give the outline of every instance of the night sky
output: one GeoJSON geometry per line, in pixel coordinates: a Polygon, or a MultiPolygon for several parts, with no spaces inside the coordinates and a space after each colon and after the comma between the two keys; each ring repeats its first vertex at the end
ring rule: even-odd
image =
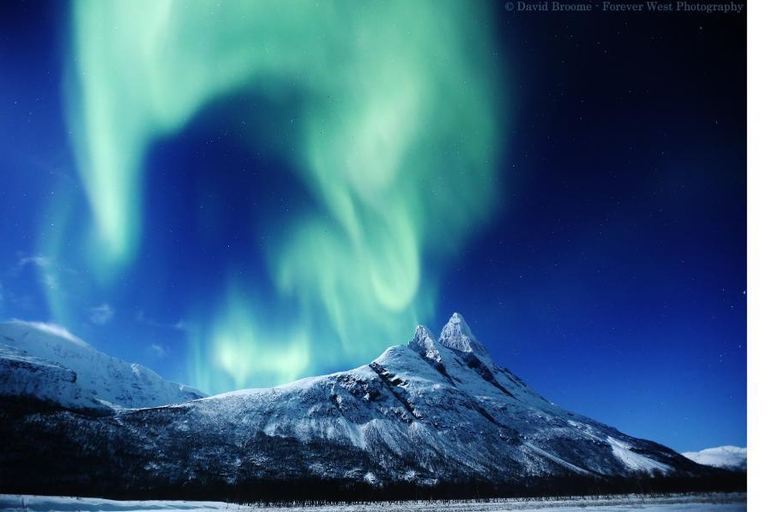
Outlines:
{"type": "Polygon", "coordinates": [[[163,3],[86,2],[2,2],[0,11],[0,318],[57,323],[110,355],[146,365],[167,378],[215,392],[270,385],[368,363],[390,345],[407,342],[418,322],[438,331],[453,311],[461,312],[493,357],[556,404],[681,451],[746,442],[746,14],[530,13],[507,11],[503,2],[447,2],[298,4],[294,11],[269,2],[231,3],[228,12],[204,0],[166,11],[163,3]]]}

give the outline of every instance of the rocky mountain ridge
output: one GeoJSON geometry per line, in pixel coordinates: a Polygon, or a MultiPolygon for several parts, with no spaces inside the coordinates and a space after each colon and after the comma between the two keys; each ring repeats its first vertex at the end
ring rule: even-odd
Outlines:
{"type": "Polygon", "coordinates": [[[295,496],[312,491],[328,497],[328,492],[383,492],[390,498],[398,488],[408,496],[440,489],[440,496],[462,496],[481,491],[496,495],[528,489],[561,489],[563,485],[603,492],[611,485],[652,485],[711,476],[716,469],[706,468],[657,443],[628,436],[611,427],[554,405],[508,370],[497,365],[460,315],[454,314],[437,337],[420,325],[409,344],[392,346],[371,363],[352,370],[302,380],[274,388],[242,390],[180,403],[148,408],[114,409],[108,414],[91,414],[66,407],[42,411],[18,399],[0,411],[0,436],[8,440],[0,453],[0,492],[25,492],[43,487],[53,493],[80,494],[84,488],[108,496],[261,499],[265,496],[295,496]]]}

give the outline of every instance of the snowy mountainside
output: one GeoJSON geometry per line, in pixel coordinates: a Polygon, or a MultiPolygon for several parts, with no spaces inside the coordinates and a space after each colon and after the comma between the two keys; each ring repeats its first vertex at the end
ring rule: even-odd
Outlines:
{"type": "Polygon", "coordinates": [[[74,371],[59,364],[34,357],[21,350],[5,345],[0,345],[0,396],[13,397],[22,397],[27,396],[34,397],[42,402],[57,404],[69,409],[90,409],[97,410],[109,408],[92,397],[87,396],[77,382],[77,375],[74,371]]]}
{"type": "Polygon", "coordinates": [[[654,482],[680,482],[686,479],[721,479],[723,470],[704,467],[657,443],[632,437],[604,424],[565,410],[548,401],[510,371],[497,365],[460,315],[454,314],[437,337],[420,325],[409,344],[392,346],[373,362],[348,371],[308,378],[273,388],[241,390],[187,402],[142,409],[113,409],[109,415],[0,407],[0,438],[7,440],[0,452],[0,492],[29,493],[76,494],[84,492],[123,497],[264,499],[268,496],[295,498],[299,496],[342,499],[351,489],[358,493],[376,492],[390,500],[394,493],[419,489],[454,497],[477,497],[481,486],[489,496],[521,489],[563,489],[563,484],[578,492],[588,486],[604,490],[606,485],[642,481],[645,489],[654,482]]]}
{"type": "Polygon", "coordinates": [[[695,452],[684,452],[682,455],[700,464],[713,467],[741,470],[746,472],[747,466],[747,449],[734,446],[719,446],[721,447],[710,448],[695,452]]]}
{"type": "MultiPolygon", "coordinates": [[[[392,454],[373,468],[348,468],[375,481],[395,478],[400,475],[425,481],[462,477],[491,478],[500,473],[522,477],[571,474],[596,475],[667,474],[693,466],[672,450],[651,442],[632,438],[610,427],[562,409],[546,400],[512,373],[494,363],[461,316],[455,313],[436,339],[426,327],[420,326],[410,344],[391,347],[372,363],[350,371],[302,380],[285,386],[229,393],[174,407],[185,410],[190,417],[228,419],[233,424],[232,435],[242,432],[263,432],[266,436],[293,439],[305,444],[329,442],[367,452],[392,454]]],[[[334,475],[340,468],[320,464],[314,468],[321,475],[334,475]]]]}
{"type": "Polygon", "coordinates": [[[130,364],[104,354],[62,328],[54,325],[32,322],[13,321],[0,324],[0,395],[15,395],[36,397],[44,401],[50,401],[72,408],[102,409],[111,406],[132,408],[157,406],[202,398],[205,394],[193,388],[167,381],[151,370],[138,364],[130,364]]]}

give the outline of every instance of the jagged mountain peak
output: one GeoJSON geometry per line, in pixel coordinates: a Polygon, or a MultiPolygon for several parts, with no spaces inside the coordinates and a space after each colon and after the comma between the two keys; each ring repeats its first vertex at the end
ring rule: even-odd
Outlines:
{"type": "Polygon", "coordinates": [[[413,341],[417,341],[427,340],[430,342],[434,343],[434,335],[429,328],[423,325],[418,325],[415,332],[413,341]]]}
{"type": "Polygon", "coordinates": [[[409,342],[408,347],[417,351],[426,350],[437,351],[435,337],[433,333],[425,325],[418,325],[414,334],[413,339],[409,342]]]}
{"type": "Polygon", "coordinates": [[[413,339],[409,342],[408,347],[409,348],[428,360],[433,362],[433,364],[442,364],[442,357],[439,350],[438,345],[432,332],[425,326],[419,324],[416,329],[413,339]]]}
{"type": "Polygon", "coordinates": [[[446,325],[442,329],[438,342],[442,345],[449,348],[463,352],[473,352],[480,355],[487,355],[487,351],[483,345],[477,340],[463,316],[456,311],[451,317],[446,325]]]}

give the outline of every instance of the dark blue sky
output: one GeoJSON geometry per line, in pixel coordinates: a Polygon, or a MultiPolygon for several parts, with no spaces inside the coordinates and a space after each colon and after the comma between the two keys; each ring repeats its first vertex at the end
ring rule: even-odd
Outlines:
{"type": "MultiPolygon", "coordinates": [[[[703,14],[571,14],[506,12],[501,2],[491,3],[493,46],[502,94],[510,99],[501,116],[507,126],[501,144],[499,201],[495,212],[451,257],[424,268],[435,273],[435,311],[423,321],[438,330],[453,311],[460,311],[497,362],[511,369],[552,401],[637,436],[652,439],[682,451],[726,444],[746,445],[746,15],[703,14]]],[[[89,212],[68,132],[63,87],[69,25],[67,5],[32,1],[0,5],[0,235],[0,317],[58,322],[107,353],[149,366],[166,377],[189,382],[190,314],[213,305],[212,297],[232,274],[245,275],[268,317],[295,321],[271,297],[269,264],[260,249],[281,233],[287,214],[312,210],[315,198],[288,169],[294,165],[269,149],[253,151],[251,128],[237,121],[243,112],[257,111],[270,120],[273,138],[290,138],[291,102],[267,104],[241,92],[210,103],[182,131],[153,145],[145,159],[147,174],[140,251],[129,269],[108,287],[91,288],[88,266],[79,258],[46,253],[47,244],[63,212],[76,223],[89,212]],[[51,304],[52,287],[58,301],[81,308],[80,315],[60,315],[51,304]]],[[[325,371],[351,366],[350,359],[325,358],[325,371]]],[[[78,239],[58,241],[76,254],[78,239]]]]}

